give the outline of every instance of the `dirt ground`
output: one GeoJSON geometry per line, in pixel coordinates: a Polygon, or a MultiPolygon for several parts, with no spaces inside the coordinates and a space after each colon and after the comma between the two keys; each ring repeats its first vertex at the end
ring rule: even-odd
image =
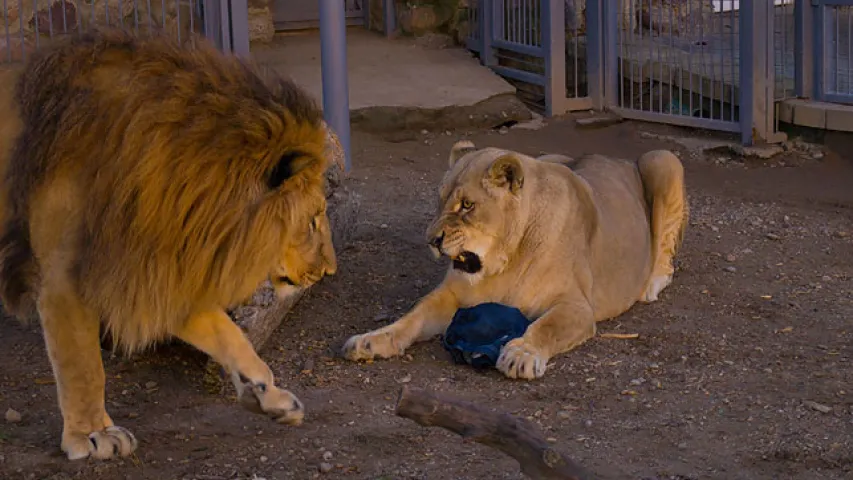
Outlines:
{"type": "Polygon", "coordinates": [[[334,356],[345,338],[392,321],[439,282],[445,267],[432,259],[423,239],[451,143],[465,135],[480,145],[502,146],[526,152],[600,153],[632,158],[654,147],[678,148],[644,132],[675,132],[667,127],[627,122],[597,130],[575,130],[572,118],[563,118],[537,130],[411,134],[389,140],[355,133],[353,184],[364,196],[364,215],[353,246],[339,252],[339,274],[322,282],[299,304],[261,353],[285,385],[307,403],[307,421],[299,428],[280,426],[238,408],[232,397],[207,394],[200,378],[204,357],[180,345],[159,347],[155,352],[130,359],[113,358],[105,351],[108,374],[107,406],[116,422],[134,431],[141,443],[136,457],[128,460],[67,462],[58,450],[61,423],[49,366],[38,328],[3,319],[0,325],[0,409],[21,412],[20,422],[0,421],[0,479],[437,479],[521,479],[517,463],[504,455],[440,429],[424,428],[394,415],[394,402],[402,384],[442,391],[535,421],[560,449],[601,477],[635,479],[853,479],[853,153],[853,142],[839,140],[820,153],[786,154],[762,163],[719,154],[699,155],[684,153],[693,216],[678,263],[675,280],[656,304],[636,306],[619,318],[599,324],[599,332],[639,333],[635,340],[596,338],[555,360],[544,378],[532,382],[508,380],[495,371],[480,374],[469,367],[453,365],[437,339],[411,348],[405,358],[364,364],[348,363],[334,356]]]}

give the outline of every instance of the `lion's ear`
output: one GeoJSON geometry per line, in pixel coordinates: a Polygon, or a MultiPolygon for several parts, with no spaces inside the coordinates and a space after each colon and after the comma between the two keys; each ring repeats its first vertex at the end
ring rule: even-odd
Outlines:
{"type": "Polygon", "coordinates": [[[466,140],[462,140],[457,142],[452,146],[449,158],[449,167],[452,168],[458,160],[467,154],[471,152],[477,150],[473,142],[466,140]]]}
{"type": "Polygon", "coordinates": [[[515,156],[511,154],[507,154],[496,159],[490,167],[487,173],[487,180],[495,186],[499,188],[506,188],[515,194],[523,187],[524,179],[524,172],[520,160],[515,156]]]}
{"type": "Polygon", "coordinates": [[[312,167],[318,167],[319,161],[313,156],[305,152],[297,150],[291,150],[282,155],[278,161],[269,173],[267,177],[267,187],[271,190],[277,190],[284,182],[302,172],[304,173],[312,167]]]}

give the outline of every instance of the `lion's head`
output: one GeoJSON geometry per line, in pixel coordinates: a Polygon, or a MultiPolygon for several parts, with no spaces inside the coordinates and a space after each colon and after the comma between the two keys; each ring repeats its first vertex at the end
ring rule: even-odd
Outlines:
{"type": "Polygon", "coordinates": [[[440,188],[439,211],[426,233],[428,242],[436,257],[443,255],[452,259],[454,269],[472,275],[493,275],[502,271],[521,239],[526,223],[526,208],[523,200],[524,180],[522,161],[519,154],[492,148],[478,149],[469,141],[459,141],[452,147],[449,160],[450,166],[440,188]]]}

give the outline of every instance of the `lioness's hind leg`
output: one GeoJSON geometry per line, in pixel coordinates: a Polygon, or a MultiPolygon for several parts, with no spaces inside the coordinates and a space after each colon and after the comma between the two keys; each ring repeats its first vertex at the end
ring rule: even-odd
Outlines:
{"type": "Polygon", "coordinates": [[[229,372],[241,405],[252,412],[265,414],[279,423],[298,425],[302,422],[304,415],[304,406],[291,392],[277,387],[274,383],[274,377],[270,368],[257,354],[246,336],[224,311],[214,310],[192,316],[176,335],[181,339],[209,355],[229,372]]]}
{"type": "Polygon", "coordinates": [[[99,459],[130,455],[137,447],[137,440],[128,430],[114,425],[105,409],[105,375],[102,362],[99,335],[99,319],[92,311],[84,306],[76,295],[68,291],[59,291],[46,286],[39,299],[38,306],[47,350],[56,381],[59,403],[63,418],[62,449],[70,460],[82,459],[90,456],[99,459]]]}
{"type": "Polygon", "coordinates": [[[674,271],[673,260],[681,244],[689,215],[684,178],[683,166],[679,158],[668,150],[654,150],[643,155],[638,161],[638,167],[642,179],[646,200],[651,211],[651,224],[653,269],[640,300],[644,302],[652,302],[657,300],[659,293],[671,283],[674,271]]]}

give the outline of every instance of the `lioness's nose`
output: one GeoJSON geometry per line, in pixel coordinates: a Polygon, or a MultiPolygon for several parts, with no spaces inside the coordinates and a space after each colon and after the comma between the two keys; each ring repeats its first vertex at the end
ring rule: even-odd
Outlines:
{"type": "Polygon", "coordinates": [[[443,231],[440,234],[432,238],[429,242],[430,245],[437,249],[440,249],[442,245],[443,241],[445,235],[443,231]]]}

